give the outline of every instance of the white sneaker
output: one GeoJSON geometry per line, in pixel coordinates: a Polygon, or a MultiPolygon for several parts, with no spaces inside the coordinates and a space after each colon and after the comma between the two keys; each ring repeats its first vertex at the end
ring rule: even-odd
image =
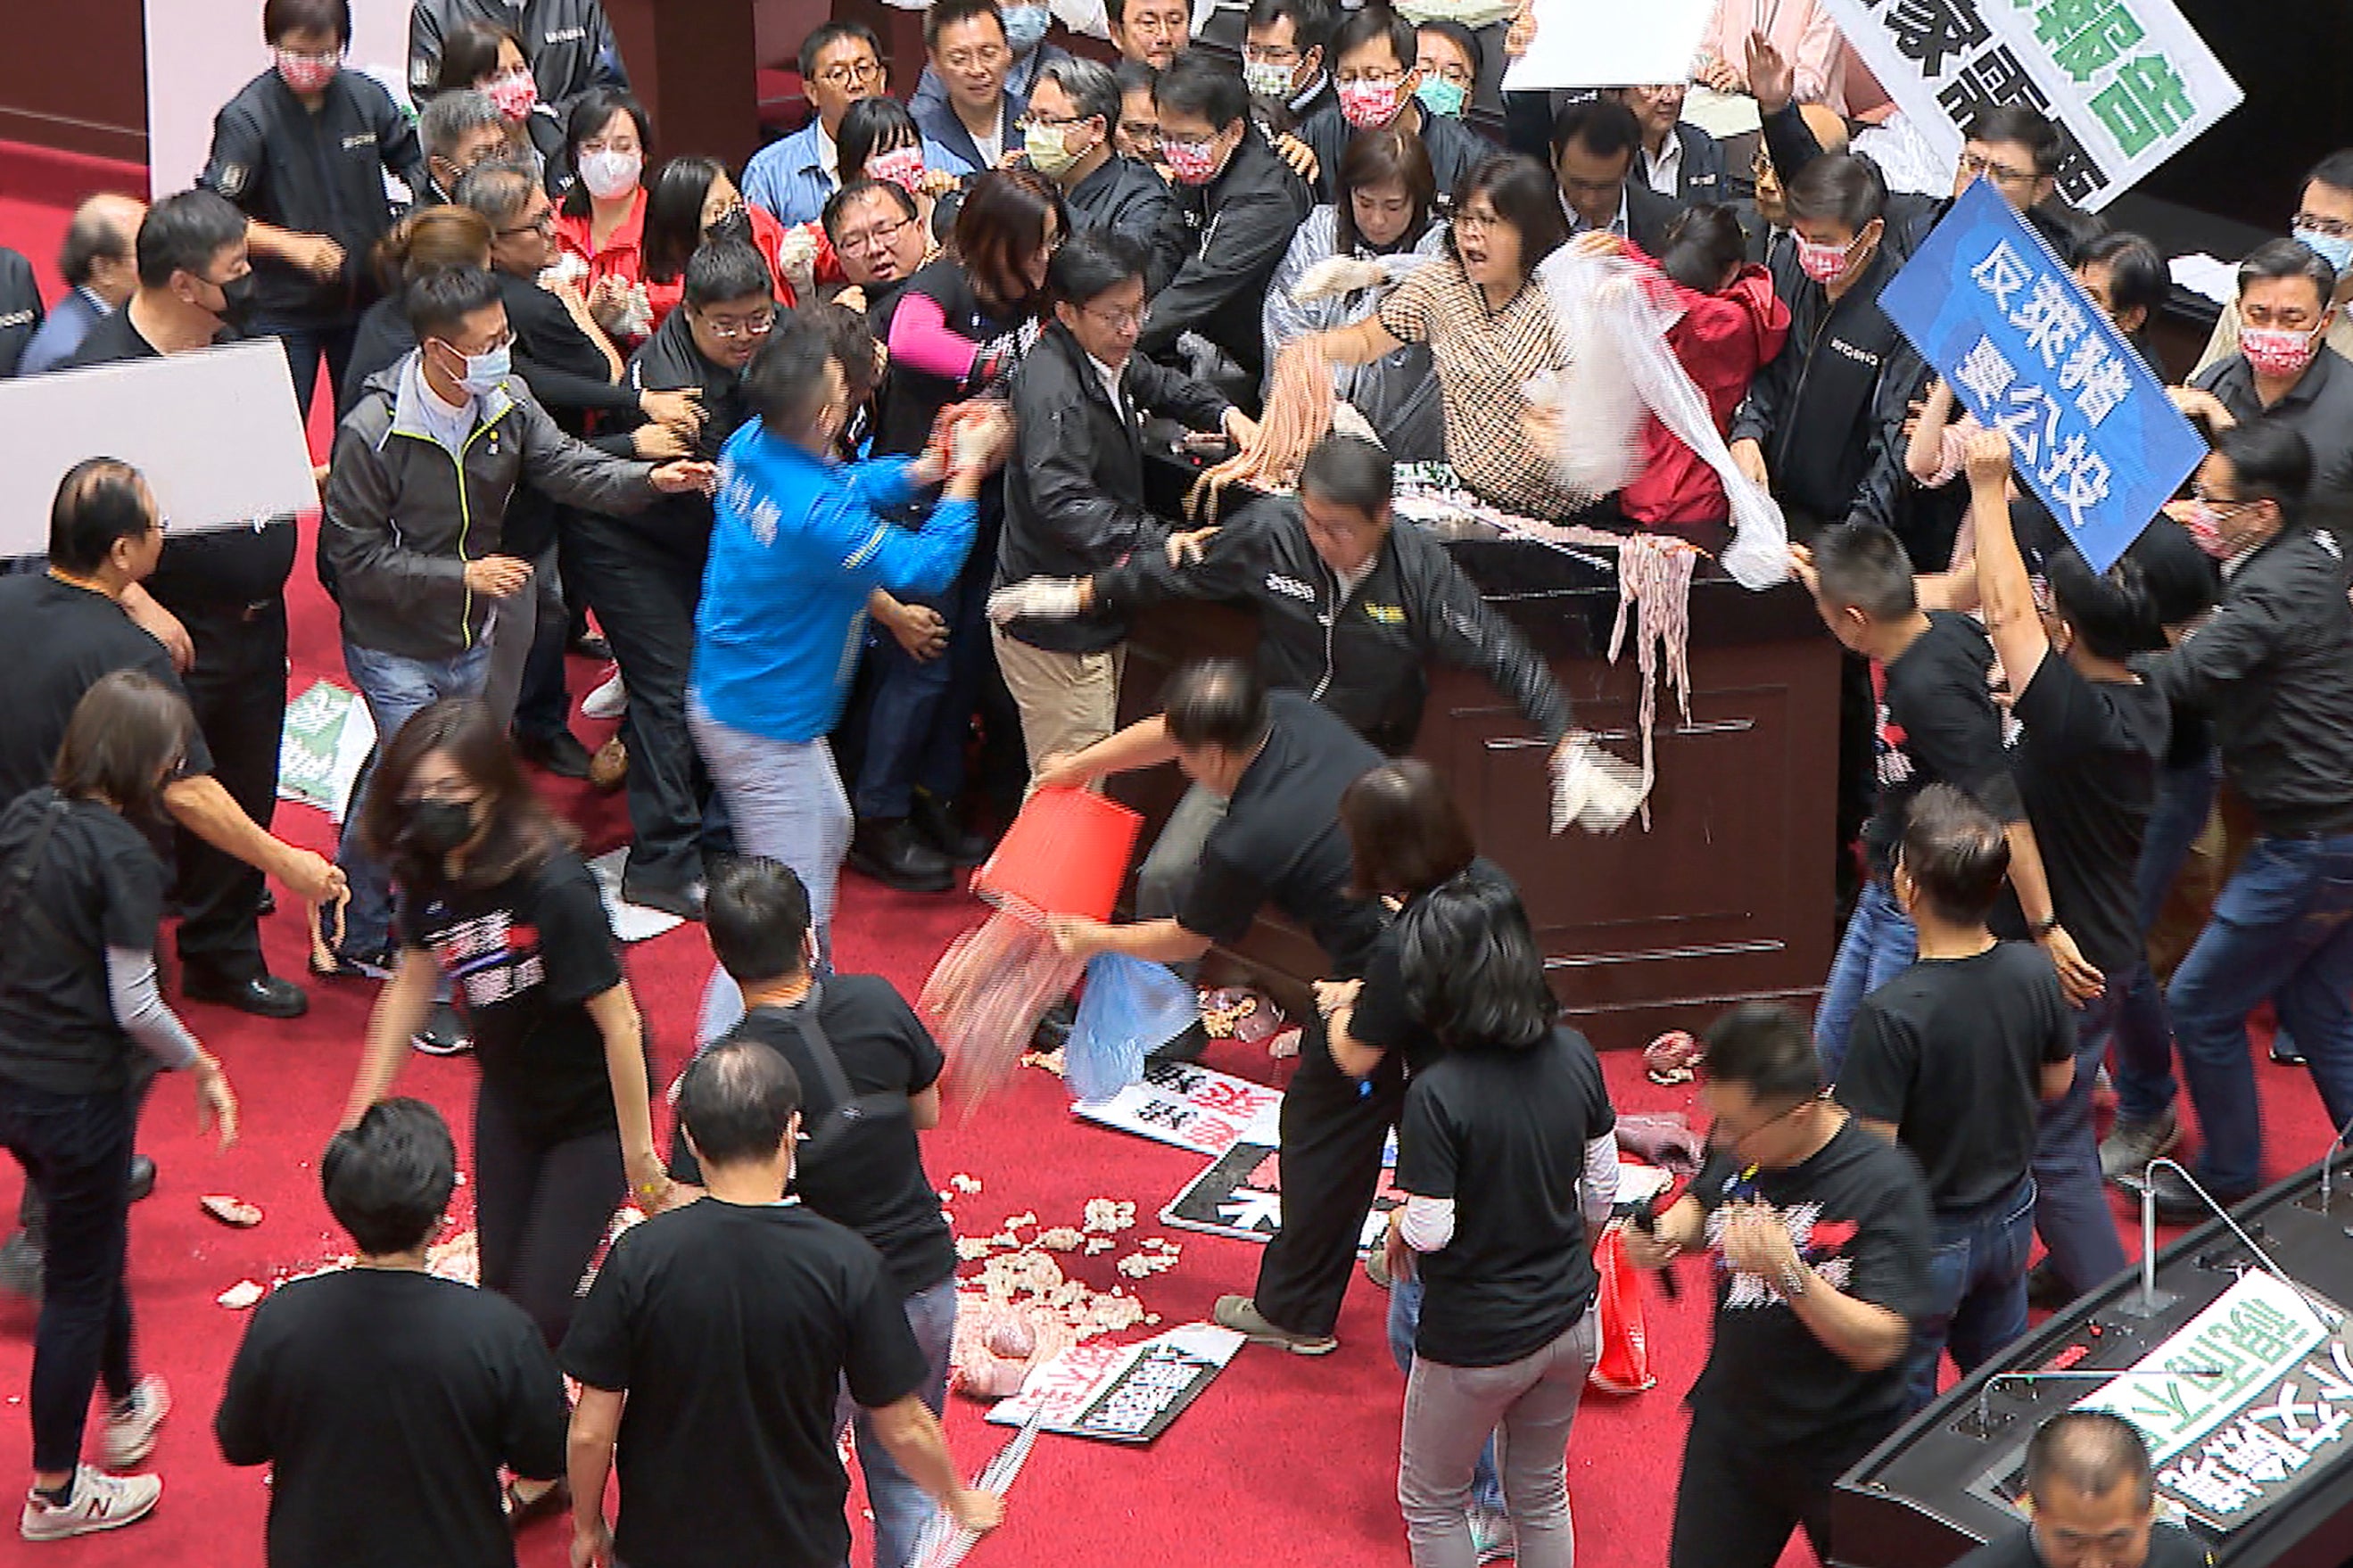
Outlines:
{"type": "Polygon", "coordinates": [[[155,1506],[164,1486],[159,1477],[153,1475],[115,1477],[84,1465],[77,1468],[71,1501],[59,1508],[36,1493],[28,1493],[20,1520],[20,1535],[28,1542],[60,1540],[121,1528],[145,1517],[155,1506]]]}
{"type": "Polygon", "coordinates": [[[172,1408],[167,1386],[160,1377],[151,1374],[137,1383],[124,1410],[108,1415],[100,1439],[100,1462],[108,1470],[127,1470],[147,1458],[155,1448],[160,1425],[172,1408]]]}
{"type": "Polygon", "coordinates": [[[580,710],[585,717],[599,720],[619,719],[627,707],[627,689],[617,666],[612,674],[584,699],[580,710]]]}

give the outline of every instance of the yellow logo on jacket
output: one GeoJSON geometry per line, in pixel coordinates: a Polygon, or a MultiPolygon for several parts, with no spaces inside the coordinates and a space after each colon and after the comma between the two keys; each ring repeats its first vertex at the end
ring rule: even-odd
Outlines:
{"type": "Polygon", "coordinates": [[[1368,619],[1388,626],[1403,626],[1406,622],[1406,615],[1402,606],[1367,602],[1362,606],[1365,614],[1368,619]]]}

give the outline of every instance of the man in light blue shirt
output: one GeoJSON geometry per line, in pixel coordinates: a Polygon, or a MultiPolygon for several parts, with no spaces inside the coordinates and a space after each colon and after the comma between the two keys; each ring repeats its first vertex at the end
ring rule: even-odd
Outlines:
{"type": "Polygon", "coordinates": [[[51,310],[26,345],[16,372],[32,376],[70,361],[93,325],[124,305],[138,286],[133,241],[146,211],[144,204],[126,195],[101,194],[86,198],[74,211],[59,255],[59,269],[71,290],[51,310]]]}
{"type": "Polygon", "coordinates": [[[977,530],[976,496],[982,479],[1002,462],[1013,433],[1002,412],[978,415],[960,424],[945,453],[936,446],[918,457],[843,464],[833,456],[850,407],[847,384],[822,323],[783,321],[746,370],[743,390],[756,416],[725,443],[689,690],[689,727],[728,808],[740,849],[791,866],[810,891],[812,924],[826,959],[839,871],[851,827],[850,809],[826,738],[839,718],[863,642],[867,598],[877,586],[899,596],[943,593],[963,564],[977,530]],[[920,528],[905,528],[891,515],[944,480],[944,490],[920,528]]]}
{"type": "Polygon", "coordinates": [[[825,202],[840,184],[837,139],[843,116],[852,101],[888,92],[876,35],[861,23],[829,21],[809,32],[797,57],[806,93],[817,113],[807,127],[759,151],[746,165],[743,184],[744,198],[790,226],[819,219],[825,202]]]}

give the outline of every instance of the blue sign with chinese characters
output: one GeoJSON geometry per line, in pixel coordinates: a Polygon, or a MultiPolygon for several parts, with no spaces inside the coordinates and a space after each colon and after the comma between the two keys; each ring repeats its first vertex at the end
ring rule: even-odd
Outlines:
{"type": "Polygon", "coordinates": [[[2043,502],[2094,571],[2105,571],[2134,542],[2208,452],[2205,441],[2171,403],[2163,385],[2069,270],[1988,181],[1972,184],[1880,297],[1882,307],[1982,426],[2009,436],[2018,479],[2043,502]]]}

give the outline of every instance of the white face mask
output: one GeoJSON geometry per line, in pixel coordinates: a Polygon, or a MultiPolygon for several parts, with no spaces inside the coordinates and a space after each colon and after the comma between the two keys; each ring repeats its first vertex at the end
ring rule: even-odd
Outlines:
{"type": "Polygon", "coordinates": [[[638,153],[600,150],[584,153],[579,161],[577,173],[582,183],[595,198],[610,201],[622,196],[637,186],[643,166],[642,155],[638,153]]]}

